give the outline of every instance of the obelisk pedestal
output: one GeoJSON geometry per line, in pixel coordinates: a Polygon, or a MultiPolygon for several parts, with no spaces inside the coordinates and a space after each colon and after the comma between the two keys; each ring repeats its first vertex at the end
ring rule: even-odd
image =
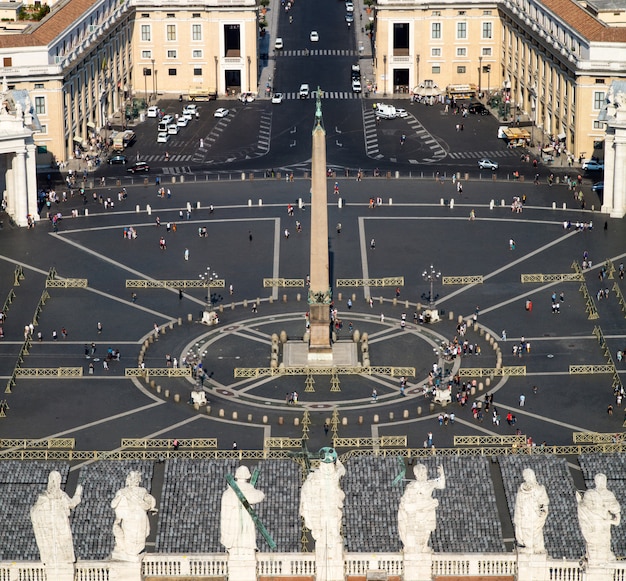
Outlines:
{"type": "Polygon", "coordinates": [[[330,362],[333,358],[331,341],[330,310],[332,300],[329,273],[328,218],[326,172],[326,135],[322,122],[320,91],[318,86],[314,129],[312,134],[311,211],[310,274],[310,283],[308,296],[309,310],[310,336],[308,354],[308,361],[330,362]]]}

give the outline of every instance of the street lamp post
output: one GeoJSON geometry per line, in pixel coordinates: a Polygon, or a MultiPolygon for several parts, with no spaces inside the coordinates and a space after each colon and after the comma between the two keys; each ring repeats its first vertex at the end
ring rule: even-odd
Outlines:
{"type": "Polygon", "coordinates": [[[155,59],[151,59],[152,67],[152,79],[153,83],[152,94],[152,98],[156,98],[155,78],[156,78],[155,73],[155,59]]]}
{"type": "Polygon", "coordinates": [[[435,306],[434,287],[435,281],[441,277],[441,273],[436,270],[432,264],[431,264],[429,268],[422,273],[424,280],[430,283],[429,302],[429,308],[432,312],[435,306]]]}
{"type": "Polygon", "coordinates": [[[486,69],[488,77],[488,85],[487,90],[489,94],[490,91],[490,77],[491,65],[486,65],[486,69]]]}
{"type": "Polygon", "coordinates": [[[206,283],[207,293],[206,299],[207,307],[206,305],[207,310],[212,310],[211,288],[213,281],[218,279],[217,273],[213,272],[208,265],[203,273],[199,274],[199,278],[206,283]]]}
{"type": "Polygon", "coordinates": [[[416,56],[416,87],[419,86],[420,78],[420,56],[418,53],[416,56]]]}
{"type": "Polygon", "coordinates": [[[483,58],[481,54],[479,57],[478,82],[478,95],[480,99],[481,93],[481,84],[482,64],[482,60],[483,58]]]}
{"type": "Polygon", "coordinates": [[[150,70],[146,67],[143,68],[144,84],[144,94],[146,101],[147,102],[148,102],[147,85],[147,74],[149,71],[150,70]]]}
{"type": "Polygon", "coordinates": [[[249,56],[247,57],[248,71],[248,91],[251,91],[251,57],[249,56]]]}
{"type": "Polygon", "coordinates": [[[387,55],[383,55],[383,70],[384,90],[383,97],[387,96],[387,67],[387,55]]]}
{"type": "Polygon", "coordinates": [[[218,67],[219,61],[218,56],[214,56],[215,70],[215,88],[216,92],[219,92],[219,78],[218,67]]]}

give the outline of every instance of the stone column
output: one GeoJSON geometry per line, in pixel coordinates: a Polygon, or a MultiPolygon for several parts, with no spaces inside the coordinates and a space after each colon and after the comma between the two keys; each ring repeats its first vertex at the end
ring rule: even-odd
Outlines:
{"type": "Polygon", "coordinates": [[[61,581],[74,581],[75,572],[75,568],[74,564],[53,564],[51,565],[45,565],[46,576],[48,580],[61,581]]]}
{"type": "Polygon", "coordinates": [[[27,211],[36,221],[40,218],[38,210],[37,199],[37,182],[36,159],[36,145],[33,143],[29,143],[26,147],[27,152],[26,159],[26,183],[27,211]]]}
{"type": "Polygon", "coordinates": [[[141,561],[133,562],[111,561],[110,564],[110,581],[142,581],[141,566],[141,561]]]}
{"type": "Polygon", "coordinates": [[[615,163],[615,145],[614,140],[615,136],[614,129],[608,126],[605,136],[605,159],[604,182],[605,185],[602,200],[601,212],[604,213],[610,214],[613,207],[613,202],[615,163]]]}
{"type": "Polygon", "coordinates": [[[27,200],[26,162],[26,150],[15,152],[13,159],[13,178],[12,187],[15,204],[15,213],[14,218],[16,223],[20,226],[27,226],[28,205],[27,200]]]}
{"type": "Polygon", "coordinates": [[[626,161],[626,129],[618,128],[614,138],[614,156],[613,158],[614,170],[612,186],[613,190],[613,197],[612,206],[610,210],[611,217],[622,218],[626,212],[626,184],[624,181],[626,173],[625,169],[626,161]]]}
{"type": "Polygon", "coordinates": [[[240,550],[229,551],[228,556],[228,577],[229,581],[256,581],[256,554],[254,550],[240,550]]]}

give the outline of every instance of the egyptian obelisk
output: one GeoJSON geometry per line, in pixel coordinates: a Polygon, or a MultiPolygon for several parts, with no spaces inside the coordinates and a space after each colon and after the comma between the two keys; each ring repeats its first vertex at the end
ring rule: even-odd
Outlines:
{"type": "Polygon", "coordinates": [[[326,167],[326,133],[323,127],[321,105],[321,92],[318,86],[316,101],[315,123],[312,133],[311,208],[310,273],[310,284],[308,293],[310,334],[308,361],[332,361],[332,349],[330,331],[330,307],[332,299],[329,276],[329,254],[326,167]]]}

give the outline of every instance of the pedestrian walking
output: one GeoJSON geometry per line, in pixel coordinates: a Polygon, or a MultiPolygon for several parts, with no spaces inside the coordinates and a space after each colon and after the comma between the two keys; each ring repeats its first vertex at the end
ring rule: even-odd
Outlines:
{"type": "Polygon", "coordinates": [[[378,397],[377,390],[374,388],[372,391],[371,398],[372,396],[372,403],[374,403],[376,402],[378,397]]]}
{"type": "Polygon", "coordinates": [[[185,248],[184,255],[184,260],[187,261],[189,260],[189,252],[188,248],[185,248]]]}
{"type": "Polygon", "coordinates": [[[385,319],[385,317],[384,313],[381,313],[380,316],[380,322],[383,323],[384,323],[385,319]]]}
{"type": "Polygon", "coordinates": [[[506,330],[502,330],[501,336],[501,340],[504,342],[506,342],[507,338],[506,330]]]}
{"type": "Polygon", "coordinates": [[[65,327],[64,328],[63,326],[61,331],[63,339],[66,339],[68,335],[68,333],[65,327]]]}
{"type": "Polygon", "coordinates": [[[370,248],[371,250],[375,250],[376,244],[375,240],[373,237],[370,242],[370,248]]]}
{"type": "Polygon", "coordinates": [[[103,329],[101,322],[98,322],[97,325],[97,330],[98,334],[101,334],[103,329]]]}
{"type": "Polygon", "coordinates": [[[342,234],[341,233],[342,228],[342,224],[341,223],[337,223],[336,230],[338,235],[342,234]]]}
{"type": "Polygon", "coordinates": [[[526,399],[524,394],[521,394],[519,397],[519,405],[520,407],[524,407],[525,403],[525,399],[526,399]]]}
{"type": "Polygon", "coordinates": [[[325,435],[327,436],[329,431],[329,427],[328,423],[325,423],[323,427],[325,435]]]}
{"type": "Polygon", "coordinates": [[[55,342],[58,338],[57,331],[55,330],[53,330],[52,333],[52,338],[55,342]]]}

